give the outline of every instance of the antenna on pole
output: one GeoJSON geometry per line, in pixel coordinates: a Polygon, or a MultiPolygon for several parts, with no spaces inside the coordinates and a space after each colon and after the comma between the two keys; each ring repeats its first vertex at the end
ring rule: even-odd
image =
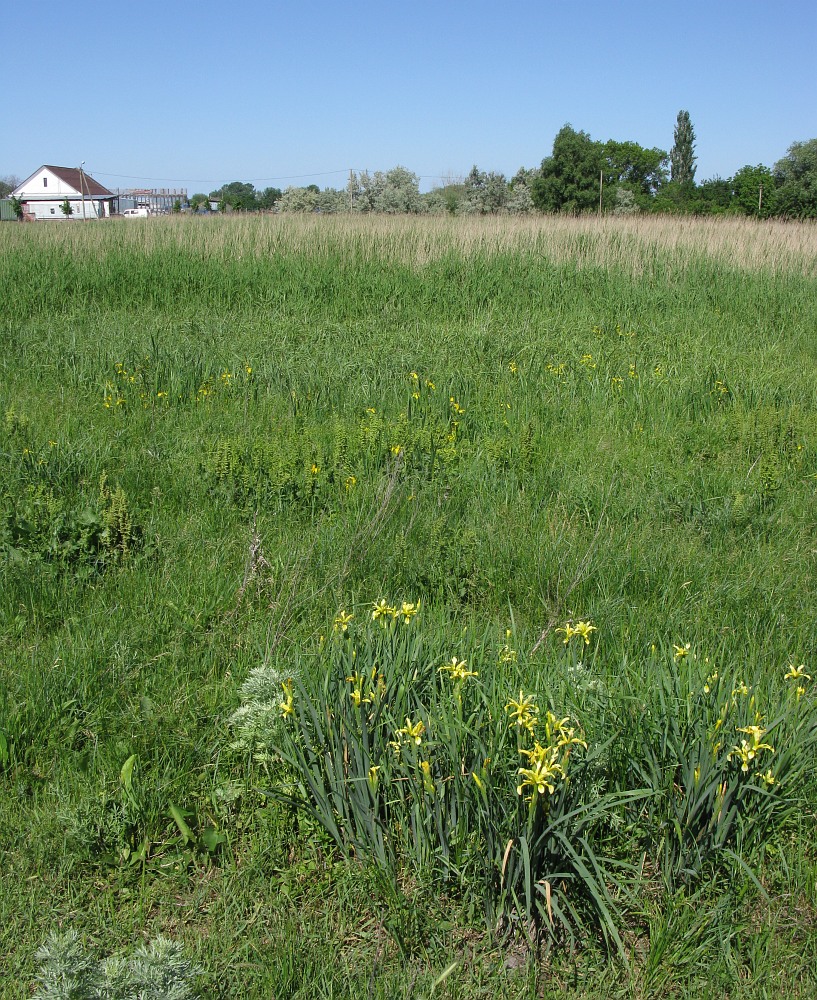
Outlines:
{"type": "Polygon", "coordinates": [[[82,161],[79,167],[80,179],[80,187],[82,199],[82,211],[83,221],[86,221],[85,196],[84,174],[83,169],[85,161],[82,161]]]}

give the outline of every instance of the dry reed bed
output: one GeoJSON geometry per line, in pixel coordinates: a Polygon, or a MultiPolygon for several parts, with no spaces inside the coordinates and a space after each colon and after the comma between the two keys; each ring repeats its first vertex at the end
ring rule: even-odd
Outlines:
{"type": "Polygon", "coordinates": [[[579,267],[614,268],[638,275],[658,262],[680,271],[702,257],[726,266],[751,271],[788,272],[817,277],[817,227],[814,223],[723,217],[701,219],[660,216],[608,217],[461,218],[439,217],[249,215],[245,216],[151,219],[144,222],[117,220],[95,224],[4,226],[0,253],[19,252],[32,247],[67,249],[77,256],[103,256],[112,251],[141,251],[147,254],[181,251],[196,256],[236,259],[286,252],[307,253],[318,256],[353,255],[357,261],[382,260],[418,267],[451,254],[460,256],[513,254],[536,255],[555,263],[572,262],[579,267]]]}

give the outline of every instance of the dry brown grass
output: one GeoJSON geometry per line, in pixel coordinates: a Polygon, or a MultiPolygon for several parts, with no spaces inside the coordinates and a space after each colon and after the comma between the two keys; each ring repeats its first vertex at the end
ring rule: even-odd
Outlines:
{"type": "Polygon", "coordinates": [[[816,223],[724,217],[703,218],[663,216],[595,217],[564,217],[560,216],[461,218],[430,216],[401,216],[238,215],[225,217],[178,217],[140,221],[116,220],[86,224],[3,225],[3,253],[34,243],[67,246],[80,255],[103,255],[113,248],[140,249],[147,253],[176,247],[197,255],[231,258],[307,250],[316,254],[353,253],[358,260],[384,259],[418,266],[450,254],[463,255],[509,253],[535,254],[554,262],[573,261],[580,267],[617,267],[634,274],[648,271],[656,258],[678,270],[703,255],[731,267],[754,271],[767,270],[817,276],[817,227],[816,223]]]}

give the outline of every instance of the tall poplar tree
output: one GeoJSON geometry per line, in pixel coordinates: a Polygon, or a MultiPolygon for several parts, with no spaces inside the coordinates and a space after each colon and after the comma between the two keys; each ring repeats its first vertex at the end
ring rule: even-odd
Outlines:
{"type": "Polygon", "coordinates": [[[670,153],[671,181],[683,185],[694,182],[696,156],[694,155],[695,135],[688,111],[682,109],[678,114],[674,134],[674,144],[670,153]]]}

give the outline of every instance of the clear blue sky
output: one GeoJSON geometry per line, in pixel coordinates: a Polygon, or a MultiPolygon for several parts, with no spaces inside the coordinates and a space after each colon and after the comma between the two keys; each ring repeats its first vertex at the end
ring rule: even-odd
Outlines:
{"type": "Polygon", "coordinates": [[[473,0],[285,3],[255,0],[230,4],[148,0],[138,4],[95,0],[74,4],[40,0],[7,15],[0,61],[0,86],[5,110],[0,149],[0,175],[27,176],[45,162],[74,167],[84,160],[86,170],[109,187],[176,185],[207,192],[230,180],[250,180],[258,187],[308,183],[342,188],[350,169],[386,170],[400,164],[420,175],[423,191],[449,175],[465,175],[473,164],[511,176],[520,166],[535,167],[550,153],[555,134],[566,121],[602,140],[612,138],[670,149],[678,110],[688,109],[697,135],[697,179],[731,175],[744,164],[775,164],[792,142],[817,138],[817,2],[813,0],[682,0],[678,3],[581,0],[527,0],[506,4],[473,0]]]}

